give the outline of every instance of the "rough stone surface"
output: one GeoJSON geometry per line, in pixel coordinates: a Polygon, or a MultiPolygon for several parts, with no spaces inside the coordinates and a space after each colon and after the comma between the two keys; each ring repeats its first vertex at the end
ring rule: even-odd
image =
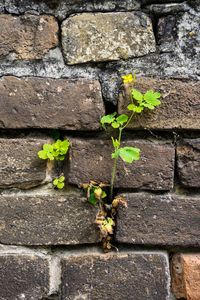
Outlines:
{"type": "Polygon", "coordinates": [[[199,188],[200,186],[200,139],[183,139],[177,147],[177,160],[178,174],[180,183],[186,187],[193,188],[199,188]]]}
{"type": "Polygon", "coordinates": [[[105,113],[103,101],[101,93],[101,88],[99,82],[95,80],[86,80],[82,79],[76,80],[54,79],[36,78],[19,78],[11,76],[7,76],[0,79],[0,128],[52,128],[74,130],[97,130],[100,126],[100,119],[105,113]]]}
{"type": "Polygon", "coordinates": [[[78,0],[43,0],[39,1],[35,0],[5,0],[5,8],[7,12],[15,14],[31,13],[36,14],[43,14],[41,13],[50,14],[55,16],[59,19],[62,20],[68,16],[74,13],[79,13],[89,11],[87,12],[104,11],[102,12],[111,11],[138,10],[140,7],[140,1],[134,0],[120,0],[116,1],[108,0],[96,0],[91,2],[90,0],[86,1],[78,0]]]}
{"type": "Polygon", "coordinates": [[[171,263],[171,265],[172,287],[176,297],[179,298],[185,298],[188,300],[199,300],[200,298],[200,253],[190,254],[184,254],[178,253],[173,256],[171,263]]]}
{"type": "Polygon", "coordinates": [[[101,299],[108,300],[112,299],[119,300],[123,300],[132,299],[136,300],[147,299],[167,299],[168,295],[168,276],[167,259],[166,255],[161,253],[153,254],[148,253],[144,254],[132,253],[134,254],[84,255],[71,257],[63,260],[62,263],[62,282],[61,286],[62,292],[61,300],[82,299],[88,299],[97,300],[101,299]]]}
{"type": "MultiPolygon", "coordinates": [[[[117,166],[115,180],[115,187],[124,188],[136,188],[158,190],[168,190],[173,188],[174,160],[174,150],[172,147],[164,145],[158,145],[147,141],[141,140],[131,141],[121,142],[121,146],[127,146],[138,147],[141,151],[141,159],[130,164],[123,162],[120,158],[117,166]]],[[[86,183],[92,180],[99,182],[110,183],[111,176],[113,165],[113,161],[111,158],[111,154],[113,150],[111,141],[94,140],[74,140],[71,141],[71,145],[69,153],[69,170],[65,173],[70,183],[79,185],[82,183],[86,183]]]]}
{"type": "Polygon", "coordinates": [[[32,300],[41,299],[48,295],[49,289],[49,264],[48,260],[42,257],[35,255],[26,255],[15,254],[11,255],[0,255],[0,266],[1,264],[0,273],[0,279],[1,277],[0,286],[0,300],[10,300],[19,299],[32,300]]]}
{"type": "MultiPolygon", "coordinates": [[[[192,84],[177,80],[164,80],[149,78],[138,78],[134,85],[134,89],[138,90],[144,94],[148,90],[153,89],[154,91],[158,91],[162,93],[161,101],[161,105],[157,107],[153,111],[148,110],[138,114],[130,124],[127,128],[134,129],[143,128],[160,130],[165,129],[200,129],[200,110],[199,101],[200,85],[200,81],[196,83],[192,84]]],[[[123,93],[120,93],[118,110],[120,114],[123,113],[129,113],[127,107],[130,102],[129,95],[129,90],[127,85],[125,93],[126,95],[125,97],[123,93]]]]}
{"type": "Polygon", "coordinates": [[[118,60],[121,58],[126,59],[130,57],[142,56],[155,51],[155,41],[151,22],[147,15],[140,12],[131,13],[127,12],[128,13],[119,12],[121,13],[100,13],[92,14],[84,13],[70,17],[63,22],[62,27],[62,43],[64,56],[67,64],[74,64],[88,62],[92,61],[97,62],[113,60],[118,60]]]}
{"type": "Polygon", "coordinates": [[[1,148],[0,157],[0,187],[16,187],[27,188],[39,185],[45,179],[46,175],[46,161],[40,159],[37,154],[42,148],[43,144],[48,142],[47,140],[29,139],[0,139],[0,150],[1,148]]]}
{"type": "Polygon", "coordinates": [[[142,193],[137,193],[133,194],[123,194],[127,201],[128,205],[128,209],[120,207],[118,211],[116,235],[117,242],[134,244],[157,245],[168,245],[191,246],[200,246],[200,235],[199,231],[200,213],[200,198],[196,197],[191,197],[171,195],[157,195],[142,193]]]}
{"type": "Polygon", "coordinates": [[[85,196],[78,194],[71,194],[63,195],[59,193],[53,195],[0,195],[0,243],[12,245],[66,245],[90,243],[94,243],[100,241],[100,235],[93,222],[97,213],[98,207],[91,205],[87,200],[85,196]]]}
{"type": "Polygon", "coordinates": [[[15,59],[42,59],[49,50],[54,47],[58,46],[58,25],[54,17],[50,16],[41,16],[27,15],[16,17],[9,15],[0,15],[1,32],[0,33],[0,57],[10,55],[15,59]]]}

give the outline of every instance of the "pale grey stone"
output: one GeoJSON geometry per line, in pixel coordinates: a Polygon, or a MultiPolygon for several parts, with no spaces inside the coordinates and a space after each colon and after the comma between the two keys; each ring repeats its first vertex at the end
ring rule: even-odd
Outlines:
{"type": "Polygon", "coordinates": [[[75,64],[89,62],[101,62],[113,60],[125,59],[132,57],[142,56],[155,51],[156,49],[154,36],[151,21],[148,16],[140,12],[125,13],[121,12],[119,13],[103,13],[90,14],[86,13],[73,16],[65,20],[62,25],[62,40],[63,52],[66,63],[70,65],[75,64]]]}

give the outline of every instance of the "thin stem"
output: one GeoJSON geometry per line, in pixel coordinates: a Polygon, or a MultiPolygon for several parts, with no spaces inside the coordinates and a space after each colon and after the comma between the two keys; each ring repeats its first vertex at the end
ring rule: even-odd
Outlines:
{"type": "MultiPolygon", "coordinates": [[[[113,199],[113,192],[114,182],[116,167],[117,162],[117,158],[115,158],[114,161],[113,169],[112,174],[111,180],[110,195],[112,201],[113,199]]],[[[119,128],[119,134],[118,141],[120,144],[122,132],[122,128],[119,128]]],[[[115,150],[116,152],[119,148],[119,145],[115,150]]]]}
{"type": "Polygon", "coordinates": [[[127,127],[127,126],[130,122],[133,116],[134,116],[134,112],[132,112],[132,113],[126,124],[122,127],[122,130],[127,127]]]}

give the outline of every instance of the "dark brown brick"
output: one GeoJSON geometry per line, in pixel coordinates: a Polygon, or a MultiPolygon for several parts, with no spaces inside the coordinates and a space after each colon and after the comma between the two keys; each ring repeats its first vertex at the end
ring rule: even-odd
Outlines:
{"type": "Polygon", "coordinates": [[[0,273],[0,300],[13,300],[18,299],[31,300],[42,299],[43,297],[48,295],[49,289],[49,264],[48,260],[43,257],[37,255],[23,254],[24,255],[16,254],[8,255],[0,255],[0,266],[1,264],[0,273]]]}
{"type": "Polygon", "coordinates": [[[0,128],[55,128],[71,130],[96,130],[101,126],[100,121],[105,112],[104,106],[101,93],[101,88],[99,82],[95,80],[78,79],[76,80],[37,78],[32,77],[26,78],[18,78],[11,76],[7,76],[0,79],[0,128]]]}
{"type": "Polygon", "coordinates": [[[0,15],[0,25],[1,29],[0,34],[0,57],[12,54],[15,59],[42,59],[47,52],[52,48],[58,46],[58,26],[57,22],[53,16],[46,16],[26,15],[18,17],[13,16],[9,15],[0,15]]]}
{"type": "Polygon", "coordinates": [[[167,258],[165,254],[157,254],[149,253],[147,254],[131,253],[130,254],[88,255],[84,255],[63,259],[62,264],[62,284],[61,282],[62,293],[61,300],[76,299],[109,300],[111,299],[120,300],[135,299],[133,300],[150,299],[167,299],[168,293],[168,287],[169,275],[167,265],[167,258]]]}
{"type": "Polygon", "coordinates": [[[157,245],[168,245],[191,246],[200,246],[200,240],[199,226],[200,218],[200,198],[195,197],[191,197],[171,195],[156,195],[144,193],[137,193],[133,194],[125,194],[123,195],[126,199],[128,203],[128,209],[120,207],[118,213],[117,221],[116,238],[118,242],[134,244],[157,245]]]}
{"type": "Polygon", "coordinates": [[[42,145],[47,142],[47,140],[35,139],[0,139],[0,150],[1,148],[0,157],[0,187],[16,187],[27,188],[39,185],[46,177],[46,161],[41,159],[37,156],[38,151],[42,150],[42,145]]]}
{"type": "MultiPolygon", "coordinates": [[[[150,89],[161,92],[162,96],[161,100],[162,104],[154,109],[153,111],[148,110],[144,111],[140,114],[136,115],[133,120],[128,127],[130,129],[136,129],[143,128],[159,130],[174,129],[200,129],[200,108],[199,104],[200,82],[198,82],[195,84],[187,83],[177,80],[162,80],[150,78],[143,78],[145,77],[137,79],[134,85],[135,89],[143,93],[150,89]]],[[[119,97],[119,105],[118,109],[120,114],[128,112],[127,107],[130,102],[129,98],[129,90],[130,89],[126,88],[126,97],[124,97],[122,92],[119,97]]]]}
{"type": "Polygon", "coordinates": [[[200,253],[178,253],[173,256],[173,257],[171,261],[171,265],[170,267],[171,271],[172,283],[173,292],[177,298],[182,298],[190,300],[199,300],[200,298],[200,253]]]}
{"type": "Polygon", "coordinates": [[[182,185],[186,187],[193,188],[199,188],[200,186],[200,139],[184,139],[177,147],[177,163],[179,180],[182,185]]]}
{"type": "MultiPolygon", "coordinates": [[[[160,145],[147,141],[141,140],[129,141],[131,140],[121,143],[122,146],[131,146],[141,148],[141,159],[130,164],[123,162],[120,157],[117,167],[115,182],[115,187],[126,188],[136,188],[158,190],[167,190],[173,188],[174,160],[174,150],[172,147],[165,145],[160,145]]],[[[110,183],[113,164],[113,160],[110,155],[113,151],[111,141],[94,140],[77,140],[73,139],[71,143],[69,158],[69,169],[66,174],[70,183],[79,185],[82,183],[86,183],[92,180],[99,182],[110,183]]]]}
{"type": "Polygon", "coordinates": [[[33,196],[29,195],[5,195],[0,196],[0,243],[6,244],[25,245],[54,245],[94,243],[99,241],[100,239],[99,233],[93,222],[97,213],[98,208],[88,202],[85,196],[78,194],[73,194],[63,195],[59,193],[52,195],[37,195],[33,196]]]}

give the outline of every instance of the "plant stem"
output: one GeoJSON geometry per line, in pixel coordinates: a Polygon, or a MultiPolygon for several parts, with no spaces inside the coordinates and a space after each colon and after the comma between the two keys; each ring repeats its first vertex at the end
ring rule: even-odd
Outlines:
{"type": "MultiPolygon", "coordinates": [[[[116,168],[117,158],[116,159],[115,157],[114,162],[113,168],[111,181],[110,194],[111,200],[113,200],[113,193],[114,181],[116,168]]],[[[120,144],[122,132],[123,128],[119,128],[119,135],[118,140],[120,144]]],[[[119,148],[119,145],[115,150],[116,152],[119,148]]]]}

